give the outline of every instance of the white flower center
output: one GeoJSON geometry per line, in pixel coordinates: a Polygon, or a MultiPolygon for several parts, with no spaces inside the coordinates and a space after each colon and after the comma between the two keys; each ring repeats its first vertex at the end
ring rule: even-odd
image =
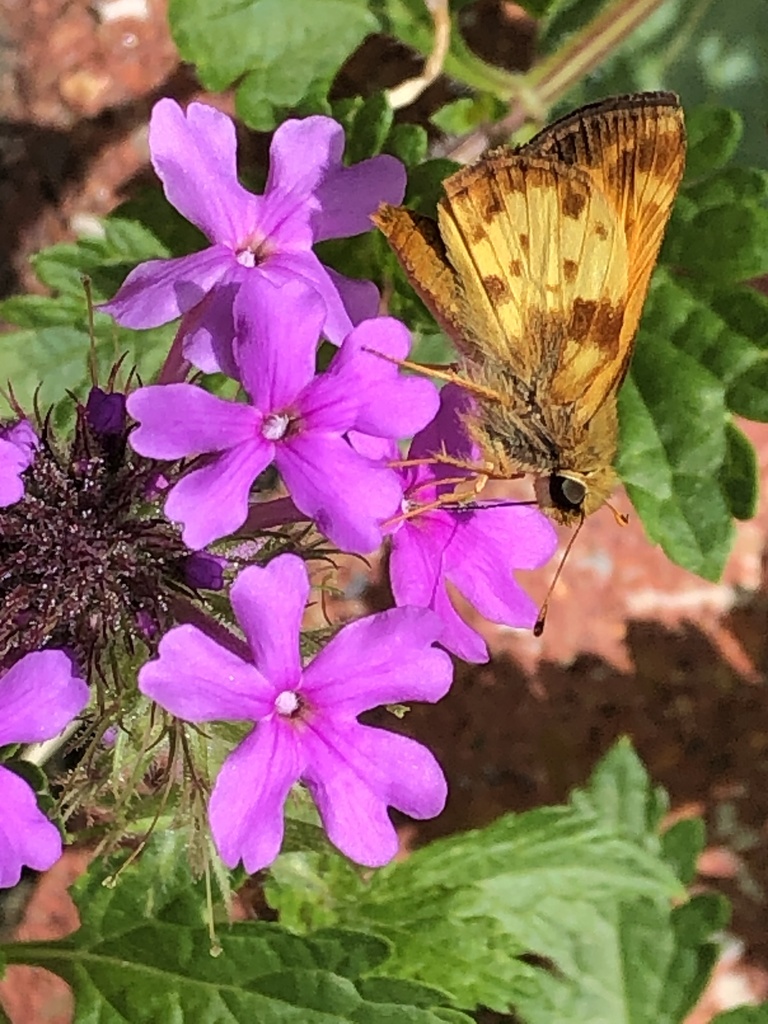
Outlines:
{"type": "Polygon", "coordinates": [[[256,258],[255,253],[251,250],[246,248],[237,252],[236,257],[238,263],[247,268],[253,268],[256,264],[256,258]]]}
{"type": "Polygon", "coordinates": [[[286,413],[274,413],[266,416],[263,421],[262,426],[262,434],[267,440],[274,441],[281,440],[285,435],[288,429],[290,422],[290,416],[286,413]]]}
{"type": "Polygon", "coordinates": [[[274,705],[278,714],[288,717],[295,713],[298,709],[300,705],[300,699],[297,692],[290,690],[280,692],[275,699],[274,705]]]}

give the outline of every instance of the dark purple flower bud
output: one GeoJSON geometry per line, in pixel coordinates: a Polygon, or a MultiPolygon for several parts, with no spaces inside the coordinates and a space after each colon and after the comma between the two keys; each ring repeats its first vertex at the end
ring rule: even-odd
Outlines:
{"type": "Polygon", "coordinates": [[[190,554],[184,563],[184,575],[186,583],[194,589],[222,590],[224,583],[224,570],[228,564],[227,559],[201,551],[190,554]]]}
{"type": "Polygon", "coordinates": [[[86,414],[89,425],[96,434],[105,437],[123,434],[126,428],[126,396],[118,392],[108,393],[97,387],[93,387],[88,396],[86,404],[86,414]]]}

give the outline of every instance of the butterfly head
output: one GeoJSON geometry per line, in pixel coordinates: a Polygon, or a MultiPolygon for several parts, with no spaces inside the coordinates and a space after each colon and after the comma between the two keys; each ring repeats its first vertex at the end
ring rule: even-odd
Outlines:
{"type": "Polygon", "coordinates": [[[573,527],[605,503],[616,484],[616,475],[611,467],[601,467],[589,473],[579,473],[572,470],[556,470],[546,476],[538,477],[535,482],[535,490],[537,501],[542,511],[557,523],[573,527]]]}

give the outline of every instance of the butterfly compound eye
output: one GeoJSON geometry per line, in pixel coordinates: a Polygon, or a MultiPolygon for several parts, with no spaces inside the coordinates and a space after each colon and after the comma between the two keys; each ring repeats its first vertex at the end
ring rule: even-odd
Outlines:
{"type": "Polygon", "coordinates": [[[587,488],[579,481],[569,477],[556,474],[552,474],[549,479],[549,485],[550,497],[554,506],[563,511],[581,511],[587,488]]]}

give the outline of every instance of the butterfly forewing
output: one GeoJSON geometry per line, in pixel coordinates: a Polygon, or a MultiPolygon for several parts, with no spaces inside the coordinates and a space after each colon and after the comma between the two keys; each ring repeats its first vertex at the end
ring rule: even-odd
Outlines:
{"type": "Polygon", "coordinates": [[[559,404],[572,403],[591,387],[600,386],[601,376],[617,361],[628,270],[625,237],[601,192],[578,169],[559,163],[505,152],[449,179],[437,214],[448,257],[461,281],[464,310],[460,319],[470,321],[480,333],[485,358],[492,353],[531,389],[533,400],[549,401],[553,378],[565,373],[578,382],[573,393],[563,392],[559,404]]]}
{"type": "MultiPolygon", "coordinates": [[[[533,138],[520,152],[547,157],[579,167],[602,192],[624,229],[629,257],[629,265],[622,344],[626,357],[616,368],[616,377],[609,389],[617,390],[628,368],[633,340],[670,213],[683,174],[685,161],[685,134],[683,114],[676,97],[670,93],[648,93],[614,98],[588,106],[550,126],[533,138]]],[[[584,414],[591,416],[599,404],[599,394],[594,392],[582,407],[584,414]]],[[[566,373],[552,382],[556,395],[567,388],[566,373]]]]}

